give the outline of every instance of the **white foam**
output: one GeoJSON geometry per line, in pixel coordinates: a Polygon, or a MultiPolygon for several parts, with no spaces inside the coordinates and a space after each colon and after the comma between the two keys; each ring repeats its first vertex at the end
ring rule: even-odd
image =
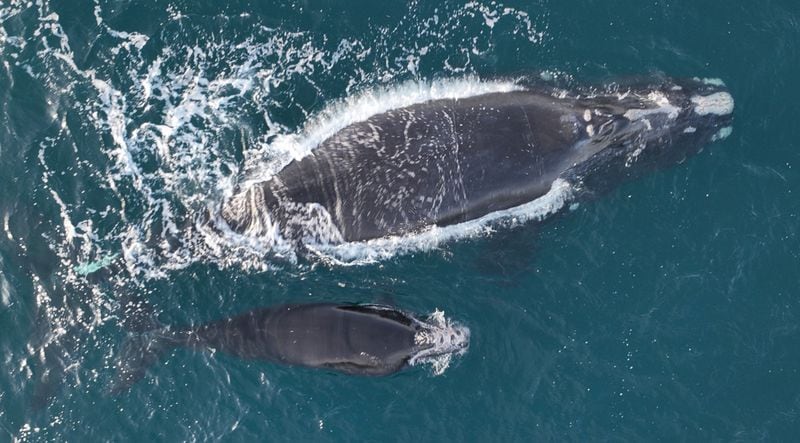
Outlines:
{"type": "Polygon", "coordinates": [[[426,347],[426,349],[412,356],[409,360],[409,365],[414,366],[425,364],[430,364],[433,375],[437,376],[443,374],[450,364],[454,354],[461,355],[466,353],[469,343],[470,333],[469,329],[446,318],[443,311],[437,309],[423,322],[429,326],[416,333],[414,339],[416,345],[426,347]]]}
{"type": "MultiPolygon", "coordinates": [[[[3,306],[8,307],[11,305],[11,291],[9,283],[1,271],[0,274],[0,302],[3,306]]],[[[2,264],[2,258],[0,258],[0,264],[2,264]]]]}
{"type": "Polygon", "coordinates": [[[734,102],[732,96],[726,92],[717,92],[706,96],[694,96],[690,99],[694,105],[694,112],[700,115],[707,115],[711,114],[720,115],[727,115],[732,113],[734,108],[734,102]]]}
{"type": "MultiPolygon", "coordinates": [[[[465,4],[464,11],[479,11],[483,16],[485,25],[491,30],[501,18],[509,16],[525,27],[525,35],[530,43],[537,43],[541,42],[544,36],[544,32],[535,30],[528,13],[504,6],[496,2],[492,2],[489,6],[478,2],[473,1],[465,4]]],[[[519,32],[515,30],[514,33],[519,32]]]]}

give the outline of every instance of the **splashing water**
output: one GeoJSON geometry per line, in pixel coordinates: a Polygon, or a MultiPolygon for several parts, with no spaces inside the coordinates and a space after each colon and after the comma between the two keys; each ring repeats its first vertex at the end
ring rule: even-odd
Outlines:
{"type": "Polygon", "coordinates": [[[426,364],[430,365],[431,373],[435,376],[441,375],[449,367],[454,355],[462,355],[466,353],[469,342],[470,333],[469,329],[445,317],[444,312],[437,309],[429,315],[425,322],[428,326],[415,335],[415,344],[426,348],[410,358],[408,363],[412,366],[426,364]]]}
{"type": "MultiPolygon", "coordinates": [[[[198,261],[255,270],[270,269],[275,259],[297,262],[297,251],[281,238],[247,239],[223,229],[211,229],[199,221],[203,213],[211,213],[236,186],[267,179],[293,159],[302,157],[333,132],[378,112],[428,100],[518,89],[514,82],[485,82],[467,74],[474,58],[492,49],[492,31],[500,19],[514,22],[514,32],[531,45],[541,42],[545,34],[535,29],[528,14],[498,4],[490,8],[473,2],[453,11],[434,10],[429,18],[419,19],[412,8],[396,27],[376,29],[377,45],[358,39],[343,39],[336,44],[306,32],[286,32],[255,24],[247,36],[223,37],[191,46],[171,47],[164,42],[188,38],[198,31],[179,13],[158,37],[113,30],[103,21],[104,9],[96,2],[94,13],[97,25],[105,29],[113,45],[105,55],[121,66],[105,65],[94,68],[80,68],[56,15],[41,4],[42,28],[58,38],[58,46],[45,48],[42,54],[58,60],[71,71],[73,94],[96,97],[80,106],[94,128],[110,138],[108,171],[98,170],[104,188],[117,198],[118,207],[106,208],[106,217],[119,217],[120,223],[110,230],[101,230],[93,218],[73,222],[72,208],[53,195],[61,208],[66,244],[81,251],[75,259],[84,264],[118,252],[129,274],[158,279],[198,261]],[[435,52],[449,50],[439,39],[456,33],[462,21],[482,21],[486,31],[479,36],[463,37],[455,51],[463,56],[463,65],[453,69],[450,58],[438,71],[461,75],[457,80],[397,80],[409,75],[418,78],[423,63],[435,52]],[[319,110],[317,103],[326,100],[326,92],[317,85],[329,71],[348,79],[341,96],[319,110]],[[388,67],[377,72],[367,72],[357,66],[371,59],[388,67]],[[161,47],[154,55],[150,47],[161,47]]],[[[375,251],[353,252],[363,246],[348,247],[349,253],[325,255],[325,244],[314,249],[332,262],[366,263],[407,250],[438,244],[430,241],[390,239],[375,251]]]]}
{"type": "MultiPolygon", "coordinates": [[[[540,45],[545,36],[534,17],[499,3],[428,7],[412,2],[397,23],[391,26],[371,25],[362,34],[337,38],[311,31],[276,29],[247,14],[206,18],[186,15],[170,6],[156,34],[113,29],[115,10],[99,0],[95,0],[91,11],[99,34],[89,50],[47,1],[11,1],[0,5],[0,69],[33,78],[43,85],[46,119],[52,123],[34,144],[35,161],[40,170],[39,185],[49,195],[57,221],[43,237],[58,261],[54,280],[41,280],[34,273],[34,290],[43,331],[15,372],[20,378],[33,379],[33,372],[45,372],[52,353],[72,386],[101,386],[105,374],[98,369],[113,367],[115,342],[112,338],[124,294],[145,290],[147,283],[198,262],[236,270],[264,271],[299,261],[294,246],[277,238],[251,239],[209,225],[205,220],[237,186],[268,178],[292,160],[307,154],[322,140],[348,124],[386,110],[437,98],[460,97],[519,88],[513,81],[481,81],[475,72],[496,45],[495,26],[505,25],[503,36],[527,45],[540,45]],[[33,17],[34,27],[6,26],[21,17],[33,17]],[[87,356],[97,349],[102,349],[101,361],[84,362],[87,356]],[[84,200],[82,189],[93,189],[92,198],[84,200]],[[467,24],[478,26],[481,32],[469,32],[467,24]],[[71,156],[66,168],[62,157],[71,156]]],[[[487,231],[476,223],[454,234],[437,229],[415,237],[386,239],[370,245],[313,245],[311,259],[332,263],[357,264],[381,260],[406,251],[434,247],[442,240],[487,231]]],[[[4,231],[10,240],[18,239],[20,228],[4,213],[4,231]]],[[[11,305],[7,282],[0,279],[0,302],[11,305]]],[[[37,431],[23,427],[20,439],[37,431]]]]}

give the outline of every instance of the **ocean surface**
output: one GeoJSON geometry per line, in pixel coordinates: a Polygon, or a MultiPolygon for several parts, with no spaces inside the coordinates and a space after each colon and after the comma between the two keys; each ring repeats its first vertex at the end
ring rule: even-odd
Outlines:
{"type": "Polygon", "coordinates": [[[654,440],[790,441],[800,433],[800,12],[797,0],[425,1],[0,0],[0,441],[641,441],[654,440]],[[301,253],[275,239],[254,242],[197,227],[197,214],[216,206],[242,181],[266,178],[342,126],[383,110],[438,97],[467,96],[535,80],[567,87],[658,75],[723,79],[736,101],[733,134],[681,164],[649,174],[539,223],[521,221],[463,228],[451,235],[424,235],[301,253]],[[471,348],[440,375],[422,365],[386,378],[364,378],[237,359],[221,353],[174,350],[126,393],[109,394],[121,344],[145,317],[167,325],[199,324],[258,307],[290,302],[330,301],[368,303],[385,300],[421,315],[439,310],[471,329],[471,348]]]}

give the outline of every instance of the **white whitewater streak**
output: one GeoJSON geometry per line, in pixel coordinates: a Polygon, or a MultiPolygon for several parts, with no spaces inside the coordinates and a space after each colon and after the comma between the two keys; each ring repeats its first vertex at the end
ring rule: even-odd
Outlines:
{"type": "Polygon", "coordinates": [[[496,225],[502,223],[513,226],[531,221],[540,221],[562,210],[573,197],[575,188],[564,179],[557,179],[546,194],[533,201],[505,210],[493,212],[478,219],[442,227],[433,226],[421,232],[402,236],[392,236],[361,242],[353,242],[335,245],[307,245],[308,248],[316,253],[324,260],[341,265],[363,265],[387,259],[398,254],[437,248],[442,242],[458,239],[481,236],[493,232],[496,225]]]}
{"type": "MultiPolygon", "coordinates": [[[[3,306],[8,307],[11,305],[11,291],[10,286],[7,280],[3,274],[0,268],[0,302],[3,306]]],[[[1,257],[0,259],[0,265],[4,264],[1,257]]]]}
{"type": "MultiPolygon", "coordinates": [[[[59,207],[65,238],[67,243],[72,243],[76,233],[75,228],[71,220],[67,206],[53,187],[48,186],[51,195],[59,207]]],[[[49,169],[45,161],[44,155],[45,153],[45,145],[43,144],[40,149],[38,155],[39,160],[44,169],[42,176],[42,180],[43,184],[47,185],[49,181],[49,178],[52,173],[49,169]]]]}

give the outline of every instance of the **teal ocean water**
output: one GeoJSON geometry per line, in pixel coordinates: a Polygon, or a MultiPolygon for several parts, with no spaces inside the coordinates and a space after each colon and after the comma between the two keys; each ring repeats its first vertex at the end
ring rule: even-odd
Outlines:
{"type": "Polygon", "coordinates": [[[398,441],[686,440],[789,441],[800,431],[800,124],[800,5],[794,0],[740,1],[707,0],[468,2],[90,0],[2,0],[0,12],[0,441],[398,441]],[[440,96],[467,95],[508,86],[523,77],[568,86],[659,74],[724,79],[736,102],[733,134],[681,164],[637,179],[542,223],[504,224],[446,239],[412,238],[304,255],[276,242],[250,243],[193,225],[196,214],[219,203],[242,177],[265,177],[337,128],[380,109],[440,96]],[[439,309],[471,329],[471,348],[440,375],[421,366],[384,378],[368,378],[240,360],[223,354],[174,350],[126,394],[109,395],[116,356],[133,323],[125,307],[134,302],[166,324],[197,324],[261,306],[304,301],[371,302],[388,298],[404,309],[423,314],[439,309]]]}

